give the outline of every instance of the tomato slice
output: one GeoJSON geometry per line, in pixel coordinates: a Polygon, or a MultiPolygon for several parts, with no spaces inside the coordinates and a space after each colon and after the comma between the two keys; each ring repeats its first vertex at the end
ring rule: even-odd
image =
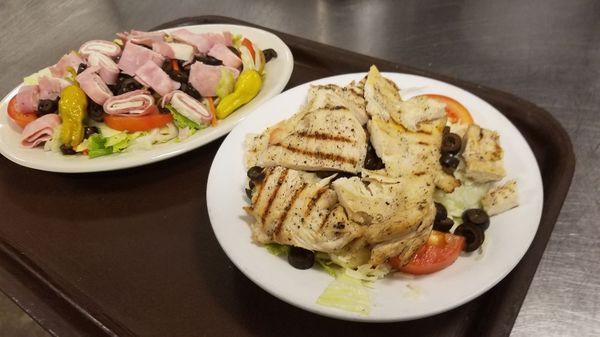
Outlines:
{"type": "Polygon", "coordinates": [[[256,55],[252,42],[246,38],[244,38],[241,43],[242,43],[242,45],[246,46],[250,52],[251,55],[253,60],[255,60],[256,55]]]}
{"type": "Polygon", "coordinates": [[[29,123],[38,118],[35,113],[23,113],[17,110],[17,106],[16,95],[9,102],[7,109],[8,116],[18,125],[23,128],[29,123]]]}
{"type": "Polygon", "coordinates": [[[104,121],[106,125],[113,129],[121,131],[128,131],[132,132],[141,131],[145,131],[164,126],[165,125],[173,120],[171,114],[160,114],[155,106],[156,112],[142,116],[117,116],[109,115],[105,116],[104,121]]]}
{"type": "Polygon", "coordinates": [[[402,272],[416,275],[420,275],[433,273],[443,269],[455,262],[463,249],[465,242],[464,237],[448,233],[444,233],[433,230],[428,240],[413,256],[409,263],[403,266],[398,264],[401,262],[398,258],[391,258],[390,262],[392,266],[402,272]]]}
{"type": "Polygon", "coordinates": [[[457,123],[470,125],[474,123],[474,121],[471,115],[467,109],[462,104],[455,100],[447,96],[430,94],[426,96],[428,97],[440,101],[446,104],[446,113],[449,119],[453,123],[457,123]]]}

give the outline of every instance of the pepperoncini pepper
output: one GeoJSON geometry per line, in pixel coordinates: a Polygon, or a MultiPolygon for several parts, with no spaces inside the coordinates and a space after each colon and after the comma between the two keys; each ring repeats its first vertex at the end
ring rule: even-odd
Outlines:
{"type": "Polygon", "coordinates": [[[87,106],[87,98],[83,90],[76,85],[70,85],[63,89],[60,94],[60,99],[58,105],[58,111],[62,121],[62,125],[61,129],[60,138],[61,143],[74,148],[82,142],[84,135],[83,121],[86,116],[87,106]]]}
{"type": "Polygon", "coordinates": [[[229,115],[234,111],[254,98],[260,90],[262,86],[262,79],[260,74],[255,70],[244,70],[239,76],[235,84],[234,91],[223,98],[216,108],[216,115],[218,119],[223,119],[229,115]]]}

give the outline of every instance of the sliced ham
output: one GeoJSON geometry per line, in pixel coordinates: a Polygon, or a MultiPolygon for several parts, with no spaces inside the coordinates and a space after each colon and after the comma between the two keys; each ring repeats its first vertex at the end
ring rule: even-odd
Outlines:
{"type": "Polygon", "coordinates": [[[16,96],[16,103],[18,111],[24,113],[32,113],[36,111],[38,105],[40,93],[38,85],[25,85],[27,86],[22,86],[16,96]]]}
{"type": "Polygon", "coordinates": [[[206,106],[184,92],[177,90],[164,97],[162,104],[170,104],[179,113],[194,122],[201,125],[208,125],[211,123],[213,116],[211,112],[206,107],[206,106]]]}
{"type": "Polygon", "coordinates": [[[213,57],[222,61],[224,65],[235,68],[239,68],[242,64],[241,59],[232,51],[225,45],[221,43],[217,43],[209,50],[208,55],[213,57]]]}
{"type": "Polygon", "coordinates": [[[107,56],[111,58],[115,58],[121,54],[121,48],[116,44],[110,41],[102,40],[92,40],[86,42],[79,47],[79,52],[82,56],[86,57],[94,52],[102,54],[107,56]]]}
{"type": "Polygon", "coordinates": [[[154,109],[151,109],[155,102],[153,96],[146,90],[136,90],[124,94],[112,97],[105,102],[103,106],[104,112],[111,115],[124,116],[141,116],[149,113],[154,109]]]}
{"type": "Polygon", "coordinates": [[[101,68],[97,66],[91,66],[77,76],[77,80],[81,88],[86,94],[86,95],[96,103],[100,105],[104,104],[109,98],[113,96],[112,92],[110,90],[105,83],[97,73],[101,68]]]}
{"type": "Polygon", "coordinates": [[[218,66],[207,65],[200,62],[196,62],[192,64],[190,71],[189,82],[203,97],[211,97],[216,96],[216,90],[222,75],[224,71],[231,71],[236,79],[239,74],[239,70],[229,67],[220,65],[218,66]]]}
{"type": "Polygon", "coordinates": [[[207,33],[203,34],[213,45],[218,44],[223,44],[227,46],[231,46],[232,44],[232,34],[229,32],[225,32],[223,33],[207,33]]]}
{"type": "Polygon", "coordinates": [[[88,64],[91,66],[97,66],[100,68],[98,72],[99,75],[106,84],[116,84],[118,77],[120,71],[117,65],[109,56],[96,52],[91,52],[87,58],[88,64]]]}
{"type": "Polygon", "coordinates": [[[152,49],[156,52],[167,58],[172,59],[176,59],[184,61],[190,61],[193,57],[194,52],[194,48],[187,44],[179,43],[156,42],[152,44],[152,49]]]}
{"type": "Polygon", "coordinates": [[[227,46],[232,44],[232,37],[231,33],[225,34],[210,33],[206,33],[200,34],[194,33],[186,29],[180,29],[171,33],[172,37],[176,40],[190,45],[196,48],[197,51],[202,54],[206,54],[212,47],[214,45],[219,43],[223,44],[227,46]]]}
{"type": "Polygon", "coordinates": [[[50,70],[53,76],[58,77],[63,77],[66,75],[68,67],[72,67],[76,72],[80,64],[85,63],[83,59],[74,52],[70,53],[65,55],[64,54],[56,65],[50,67],[50,70]]]}
{"type": "Polygon", "coordinates": [[[144,45],[151,47],[153,43],[158,42],[163,42],[166,34],[163,32],[148,32],[132,30],[128,32],[119,33],[116,35],[120,38],[125,41],[131,41],[132,43],[144,45]]]}
{"type": "Polygon", "coordinates": [[[152,61],[148,61],[138,69],[135,73],[135,79],[139,82],[154,89],[159,95],[163,96],[167,94],[172,91],[179,89],[180,83],[175,81],[170,78],[168,74],[152,61]]]}
{"type": "Polygon", "coordinates": [[[129,40],[126,44],[118,64],[118,67],[125,73],[131,76],[134,76],[139,67],[140,67],[150,60],[160,67],[165,60],[163,56],[149,49],[135,44],[130,41],[129,40]]]}
{"type": "Polygon", "coordinates": [[[51,139],[54,132],[54,128],[59,125],[61,121],[59,116],[56,114],[46,114],[27,124],[23,130],[21,142],[22,146],[29,148],[32,148],[38,145],[51,139]]]}
{"type": "Polygon", "coordinates": [[[59,97],[60,93],[63,89],[71,84],[70,82],[62,78],[44,76],[39,79],[38,83],[39,91],[39,99],[45,99],[54,100],[59,97]]]}

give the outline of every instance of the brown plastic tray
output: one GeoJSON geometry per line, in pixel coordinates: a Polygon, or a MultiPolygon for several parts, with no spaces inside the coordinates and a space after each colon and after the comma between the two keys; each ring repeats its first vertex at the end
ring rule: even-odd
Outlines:
{"type": "MultiPolygon", "coordinates": [[[[288,87],[330,75],[365,71],[374,63],[382,70],[415,74],[435,78],[466,89],[490,103],[510,119],[524,135],[534,152],[541,170],[544,186],[544,207],[539,229],[530,248],[520,263],[504,280],[480,297],[452,311],[420,320],[385,324],[352,323],[318,316],[286,304],[257,287],[236,269],[222,251],[213,235],[208,218],[205,198],[207,177],[212,160],[221,140],[167,161],[128,170],[91,174],[60,174],[37,171],[19,166],[0,156],[0,288],[47,329],[59,336],[103,335],[178,336],[380,336],[401,334],[405,336],[508,336],[549,238],[571,182],[575,161],[570,139],[559,123],[546,111],[529,102],[509,94],[475,84],[355,53],[274,31],[294,53],[295,67],[288,87]]],[[[172,21],[156,28],[211,23],[252,24],[225,17],[205,16],[172,21]]]]}

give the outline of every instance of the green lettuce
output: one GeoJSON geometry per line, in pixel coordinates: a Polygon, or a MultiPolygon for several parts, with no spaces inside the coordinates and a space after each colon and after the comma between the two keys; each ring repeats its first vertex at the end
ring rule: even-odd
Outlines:
{"type": "Polygon", "coordinates": [[[370,314],[371,308],[371,301],[370,290],[363,284],[364,282],[351,276],[346,273],[340,273],[335,280],[331,282],[329,286],[324,291],[317,299],[317,304],[333,307],[347,311],[354,312],[366,316],[370,314]]]}
{"type": "Polygon", "coordinates": [[[287,254],[289,250],[289,246],[275,243],[270,243],[265,245],[265,247],[269,252],[270,253],[276,256],[284,255],[288,255],[287,254]]]}
{"type": "MultiPolygon", "coordinates": [[[[89,157],[94,158],[115,153],[121,152],[129,146],[130,142],[144,134],[141,132],[130,133],[122,132],[115,133],[108,137],[105,137],[100,134],[93,134],[83,143],[87,148],[89,157]]],[[[84,150],[79,148],[78,148],[78,150],[84,150]]]]}
{"type": "Polygon", "coordinates": [[[186,128],[186,127],[191,129],[192,130],[197,130],[202,128],[199,124],[193,121],[179,113],[172,105],[168,104],[165,107],[170,111],[173,117],[174,123],[177,127],[181,129],[186,128]]]}

